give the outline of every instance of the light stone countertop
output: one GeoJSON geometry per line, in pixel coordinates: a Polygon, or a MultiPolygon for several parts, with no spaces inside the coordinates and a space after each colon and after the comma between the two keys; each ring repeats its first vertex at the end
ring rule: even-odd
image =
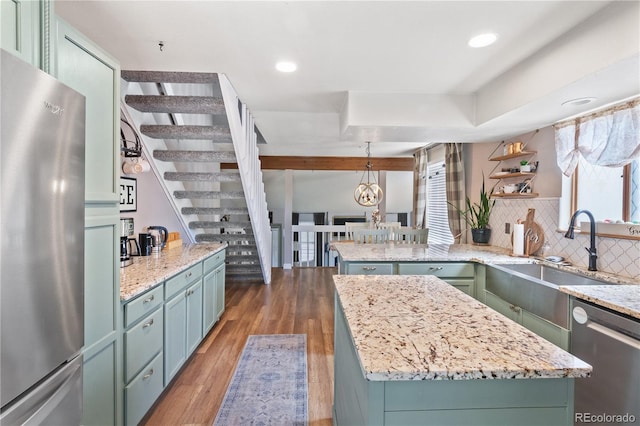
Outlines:
{"type": "Polygon", "coordinates": [[[597,286],[561,286],[559,290],[576,297],[633,317],[640,320],[640,285],[631,286],[609,285],[599,285],[597,286]]]}
{"type": "Polygon", "coordinates": [[[200,243],[198,244],[184,244],[180,247],[165,249],[161,253],[148,256],[133,257],[134,263],[126,267],[120,269],[120,296],[122,303],[161,283],[181,271],[226,248],[227,243],[200,243]]]}
{"type": "Polygon", "coordinates": [[[356,244],[352,242],[334,242],[333,245],[345,262],[382,262],[423,261],[466,261],[488,264],[543,263],[547,266],[611,283],[613,285],[591,286],[560,286],[563,291],[569,294],[634,317],[640,318],[640,283],[632,278],[599,271],[591,271],[571,265],[554,264],[539,258],[531,257],[527,258],[510,256],[510,250],[500,247],[459,244],[448,245],[444,244],[427,245],[423,244],[416,245],[391,243],[385,244],[356,244]]]}
{"type": "Polygon", "coordinates": [[[587,377],[592,369],[589,365],[479,302],[436,277],[428,275],[376,276],[350,275],[334,275],[336,291],[343,308],[365,377],[371,381],[412,380],[518,379],[577,377],[587,377]]]}
{"type": "Polygon", "coordinates": [[[481,263],[535,263],[536,259],[510,256],[508,250],[500,247],[488,246],[479,246],[468,244],[398,244],[394,243],[378,244],[358,244],[351,242],[342,242],[336,241],[331,244],[345,262],[371,261],[473,261],[481,263]]]}

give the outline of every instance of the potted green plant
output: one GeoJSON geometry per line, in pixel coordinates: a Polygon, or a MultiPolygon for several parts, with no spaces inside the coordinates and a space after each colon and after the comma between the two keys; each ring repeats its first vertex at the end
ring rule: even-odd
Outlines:
{"type": "Polygon", "coordinates": [[[484,174],[480,194],[480,202],[472,204],[468,195],[466,198],[466,208],[464,211],[454,206],[471,229],[472,237],[473,242],[477,244],[488,244],[491,234],[491,230],[489,226],[489,221],[492,210],[495,204],[495,200],[491,200],[492,191],[487,193],[485,189],[484,174]]]}
{"type": "Polygon", "coordinates": [[[531,172],[531,166],[527,160],[523,160],[520,162],[521,168],[520,166],[520,170],[522,173],[526,173],[531,172]]]}

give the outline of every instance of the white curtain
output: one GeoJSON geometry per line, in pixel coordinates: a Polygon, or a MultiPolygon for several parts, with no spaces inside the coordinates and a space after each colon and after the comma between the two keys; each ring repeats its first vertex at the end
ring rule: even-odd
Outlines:
{"type": "Polygon", "coordinates": [[[426,207],[427,203],[427,183],[428,152],[427,148],[423,148],[414,153],[414,192],[413,203],[414,223],[414,227],[419,229],[427,227],[426,207]]]}
{"type": "Polygon", "coordinates": [[[555,125],[555,138],[557,157],[557,163],[565,176],[571,176],[577,164],[581,154],[587,162],[596,165],[614,167],[619,167],[629,163],[640,156],[640,98],[599,112],[555,125]]]}

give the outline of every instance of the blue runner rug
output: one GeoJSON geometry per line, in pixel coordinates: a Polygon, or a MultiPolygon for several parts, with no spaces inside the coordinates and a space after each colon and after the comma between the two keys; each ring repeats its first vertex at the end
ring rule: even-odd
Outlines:
{"type": "Polygon", "coordinates": [[[290,335],[253,335],[249,336],[214,423],[214,426],[243,425],[306,425],[308,421],[308,390],[307,375],[306,334],[292,334],[290,335]]]}

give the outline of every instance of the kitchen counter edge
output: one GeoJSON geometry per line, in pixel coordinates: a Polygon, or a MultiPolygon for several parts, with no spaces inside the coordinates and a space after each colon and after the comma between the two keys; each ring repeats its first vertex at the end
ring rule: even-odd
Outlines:
{"type": "Polygon", "coordinates": [[[227,243],[197,243],[195,244],[184,244],[180,247],[165,249],[160,253],[142,257],[133,257],[133,264],[120,269],[120,297],[122,304],[153,288],[182,271],[226,248],[227,243]]]}

